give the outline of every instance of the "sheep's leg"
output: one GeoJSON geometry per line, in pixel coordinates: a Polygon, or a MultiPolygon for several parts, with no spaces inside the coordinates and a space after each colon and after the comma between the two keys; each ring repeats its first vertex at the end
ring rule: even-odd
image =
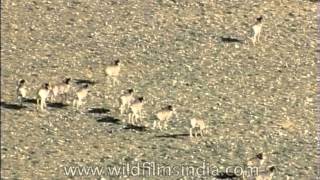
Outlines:
{"type": "Polygon", "coordinates": [[[251,39],[254,46],[256,42],[256,34],[254,34],[254,35],[251,39]]]}
{"type": "Polygon", "coordinates": [[[135,114],[133,112],[131,115],[131,124],[134,125],[135,118],[135,114]]]}
{"type": "Polygon", "coordinates": [[[79,110],[82,104],[81,100],[78,100],[77,106],[77,110],[79,110]]]}
{"type": "Polygon", "coordinates": [[[45,98],[41,101],[43,101],[43,107],[46,108],[47,108],[46,99],[45,98]]]}
{"type": "Polygon", "coordinates": [[[132,113],[129,114],[128,124],[131,124],[132,118],[132,113]]]}
{"type": "Polygon", "coordinates": [[[82,104],[82,101],[79,99],[78,98],[76,109],[79,110],[82,104]]]}
{"type": "Polygon", "coordinates": [[[141,121],[141,118],[138,112],[136,115],[136,119],[135,123],[137,123],[134,125],[139,125],[141,121]]]}
{"type": "Polygon", "coordinates": [[[55,100],[54,94],[51,94],[50,97],[50,102],[54,102],[55,100]]]}
{"type": "Polygon", "coordinates": [[[139,117],[138,115],[139,119],[139,123],[142,125],[143,125],[142,116],[142,111],[139,111],[139,117]]]}
{"type": "Polygon", "coordinates": [[[125,109],[124,105],[120,105],[120,109],[119,107],[120,113],[122,115],[124,113],[125,109]]]}
{"type": "Polygon", "coordinates": [[[133,121],[133,125],[137,125],[138,123],[138,118],[139,118],[137,113],[133,113],[133,118],[134,116],[133,121]]]}
{"type": "Polygon", "coordinates": [[[257,34],[257,42],[261,41],[260,40],[260,32],[261,34],[260,30],[257,34]]]}
{"type": "Polygon", "coordinates": [[[166,119],[164,122],[164,128],[167,129],[168,127],[168,123],[166,119]]]}
{"type": "Polygon", "coordinates": [[[160,119],[157,123],[158,130],[159,128],[161,131],[161,122],[160,119]]]}
{"type": "Polygon", "coordinates": [[[153,125],[152,129],[155,129],[157,125],[157,121],[155,119],[153,125]]]}
{"type": "Polygon", "coordinates": [[[129,111],[130,107],[130,105],[128,104],[124,104],[123,111],[123,113],[127,113],[129,111]]]}
{"type": "Polygon", "coordinates": [[[132,116],[132,124],[135,125],[136,123],[136,118],[137,118],[135,113],[133,113],[132,116]]]}
{"type": "Polygon", "coordinates": [[[86,100],[82,100],[81,102],[81,106],[84,106],[86,104],[86,100]]]}
{"type": "Polygon", "coordinates": [[[48,95],[48,100],[51,102],[55,101],[54,100],[54,94],[50,91],[48,95]]]}
{"type": "Polygon", "coordinates": [[[192,135],[192,128],[190,128],[189,131],[190,138],[194,137],[192,135]]]}
{"type": "Polygon", "coordinates": [[[40,100],[41,99],[37,98],[37,109],[41,108],[40,107],[40,100]]]}
{"type": "Polygon", "coordinates": [[[73,105],[71,106],[76,107],[77,100],[73,100],[73,105]]]}
{"type": "Polygon", "coordinates": [[[18,96],[18,101],[21,107],[23,104],[23,97],[22,96],[18,96]]]}
{"type": "Polygon", "coordinates": [[[45,103],[43,99],[41,99],[40,102],[40,110],[43,111],[45,106],[45,103]]]}
{"type": "Polygon", "coordinates": [[[67,93],[64,93],[64,103],[67,103],[67,93]]]}
{"type": "Polygon", "coordinates": [[[117,78],[113,76],[111,77],[113,86],[115,86],[118,82],[117,83],[117,78]]]}
{"type": "Polygon", "coordinates": [[[131,113],[131,122],[129,122],[133,125],[134,125],[135,117],[134,113],[131,113]]]}
{"type": "Polygon", "coordinates": [[[114,77],[115,83],[116,84],[120,84],[120,82],[117,77],[114,77]]]}
{"type": "Polygon", "coordinates": [[[158,123],[159,126],[159,130],[162,131],[162,127],[160,119],[158,123]]]}
{"type": "Polygon", "coordinates": [[[110,86],[110,85],[113,85],[113,78],[110,76],[107,77],[107,80],[108,80],[108,85],[110,86]],[[112,84],[111,83],[112,83],[112,84]]]}
{"type": "Polygon", "coordinates": [[[130,119],[130,114],[128,114],[128,120],[126,117],[124,120],[125,123],[129,123],[130,119]]]}

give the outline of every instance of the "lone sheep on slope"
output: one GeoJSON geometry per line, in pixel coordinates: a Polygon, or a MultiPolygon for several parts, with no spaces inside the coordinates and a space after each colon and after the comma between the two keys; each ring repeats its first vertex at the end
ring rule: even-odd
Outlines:
{"type": "Polygon", "coordinates": [[[168,125],[168,121],[171,119],[175,112],[175,110],[172,105],[169,105],[167,106],[156,113],[156,118],[157,118],[154,122],[153,127],[154,129],[158,127],[161,131],[163,126],[166,129],[168,125]]]}
{"type": "Polygon", "coordinates": [[[252,27],[253,36],[249,38],[252,40],[253,45],[257,44],[255,43],[259,41],[260,41],[260,35],[262,30],[263,22],[263,16],[259,16],[261,17],[256,18],[256,22],[252,27]]]}
{"type": "Polygon", "coordinates": [[[27,89],[25,84],[25,80],[24,79],[20,79],[17,84],[16,92],[17,94],[17,98],[19,102],[20,106],[22,106],[23,101],[26,97],[27,93],[27,89]]]}
{"type": "Polygon", "coordinates": [[[113,85],[118,84],[119,84],[119,82],[118,78],[120,74],[121,66],[120,60],[115,60],[113,63],[105,68],[105,75],[110,78],[112,79],[113,85]]]}
{"type": "Polygon", "coordinates": [[[205,124],[204,120],[200,119],[192,118],[190,121],[190,130],[189,128],[190,137],[193,137],[193,135],[192,131],[195,130],[195,137],[197,137],[197,134],[200,133],[200,136],[204,136],[202,135],[207,133],[207,126],[205,124]]]}
{"type": "Polygon", "coordinates": [[[42,85],[38,91],[37,96],[37,109],[40,109],[42,111],[47,107],[46,102],[47,99],[49,95],[51,88],[49,85],[49,83],[46,83],[42,84],[42,85]]]}

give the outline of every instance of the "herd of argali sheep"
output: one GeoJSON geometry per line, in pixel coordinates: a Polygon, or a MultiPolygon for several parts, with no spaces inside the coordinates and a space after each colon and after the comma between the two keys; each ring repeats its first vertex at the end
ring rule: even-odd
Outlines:
{"type": "MultiPolygon", "coordinates": [[[[46,103],[47,100],[54,101],[58,98],[62,98],[62,102],[67,102],[67,96],[73,91],[73,102],[72,100],[73,107],[79,110],[84,103],[87,96],[90,91],[88,83],[80,87],[75,88],[70,85],[71,78],[65,78],[62,82],[55,84],[49,82],[43,83],[37,92],[37,109],[44,111],[47,106],[46,103]]],[[[145,102],[144,97],[136,97],[134,94],[134,89],[130,88],[124,94],[120,95],[119,100],[119,106],[120,114],[128,113],[128,119],[126,122],[133,125],[143,125],[142,116],[143,106],[145,102]]],[[[157,128],[161,130],[167,128],[168,122],[176,112],[173,105],[168,105],[155,113],[156,119],[153,124],[152,128],[154,129],[157,128]]],[[[119,79],[122,63],[118,58],[117,60],[115,60],[104,69],[104,72],[107,78],[111,81],[113,86],[114,86],[120,83],[119,79]]],[[[190,137],[197,136],[199,133],[201,137],[202,136],[207,133],[207,128],[206,124],[204,120],[199,118],[192,118],[189,123],[190,127],[189,131],[190,137]]],[[[252,36],[248,38],[251,39],[253,46],[259,41],[263,23],[263,17],[261,16],[257,18],[256,17],[256,21],[252,27],[252,36]]],[[[27,94],[26,82],[24,79],[20,79],[17,84],[17,90],[16,88],[18,102],[22,106],[23,101],[27,94]]],[[[91,78],[93,73],[90,71],[85,74],[91,78]]]]}
{"type": "MultiPolygon", "coordinates": [[[[70,84],[71,78],[65,78],[62,82],[55,84],[49,82],[43,83],[37,91],[36,94],[37,109],[41,111],[45,110],[47,106],[46,101],[56,101],[57,98],[61,98],[62,102],[67,102],[68,96],[73,93],[72,105],[76,110],[80,110],[84,103],[86,98],[90,92],[90,88],[88,84],[85,84],[80,87],[74,87],[70,84]]],[[[135,91],[131,87],[118,97],[119,107],[120,114],[128,114],[128,118],[125,122],[132,125],[144,125],[142,120],[143,118],[143,107],[145,103],[145,100],[143,96],[135,96],[135,91]]],[[[154,113],[156,119],[153,123],[152,128],[161,130],[163,129],[167,129],[168,123],[176,113],[176,111],[173,105],[167,105],[154,113]]],[[[198,118],[191,118],[189,122],[189,135],[191,138],[208,134],[208,127],[204,119],[198,118]]],[[[119,78],[122,64],[120,60],[117,59],[111,64],[107,66],[104,70],[107,79],[111,81],[113,86],[114,86],[120,83],[119,78]]],[[[254,46],[260,40],[260,36],[263,24],[263,17],[261,16],[256,19],[255,23],[252,27],[252,36],[249,38],[254,46]]],[[[17,83],[16,96],[21,107],[24,100],[27,96],[26,80],[20,79],[17,83]]],[[[265,160],[265,155],[261,153],[255,157],[248,160],[248,166],[262,166],[265,160]]],[[[262,174],[255,178],[257,179],[264,180],[272,179],[274,168],[273,166],[267,169],[266,175],[262,174]]],[[[91,79],[92,77],[92,70],[85,72],[86,76],[91,79]]]]}

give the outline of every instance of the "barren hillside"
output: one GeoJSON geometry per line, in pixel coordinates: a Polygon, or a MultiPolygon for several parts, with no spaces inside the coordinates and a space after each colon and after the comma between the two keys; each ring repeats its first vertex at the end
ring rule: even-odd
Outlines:
{"type": "MultiPolygon", "coordinates": [[[[317,174],[316,157],[317,137],[316,114],[316,100],[317,3],[305,0],[157,0],[153,1],[131,0],[35,0],[31,1],[13,0],[3,0],[1,7],[1,179],[100,179],[99,175],[79,176],[66,176],[64,167],[74,166],[97,167],[122,166],[127,163],[154,162],[159,165],[171,167],[185,165],[199,167],[205,162],[223,171],[228,167],[247,167],[247,160],[262,151],[268,156],[261,170],[272,165],[276,167],[274,179],[313,179],[317,174]],[[78,86],[83,82],[90,82],[90,93],[81,113],[74,110],[70,104],[49,103],[46,112],[36,111],[35,99],[37,90],[43,82],[59,82],[66,77],[72,77],[72,86],[78,86]],[[151,125],[155,119],[153,114],[162,107],[171,104],[176,108],[177,114],[169,123],[169,129],[161,131],[145,127],[128,126],[124,121],[128,116],[119,114],[118,96],[128,88],[133,88],[136,95],[145,97],[144,122],[151,125]],[[209,127],[209,133],[203,137],[189,138],[189,120],[194,117],[203,118],[209,127]],[[122,61],[120,84],[112,86],[103,69],[115,59],[122,61]],[[265,18],[260,41],[254,47],[249,39],[251,27],[260,14],[265,18]],[[18,106],[15,89],[18,79],[25,79],[29,92],[23,107],[18,106]],[[93,77],[89,79],[87,73],[93,68],[93,77]]],[[[144,179],[210,179],[200,176],[148,176],[144,179]]],[[[142,177],[120,176],[124,179],[142,179],[142,177]]],[[[101,174],[106,179],[116,179],[120,178],[101,174]]]]}

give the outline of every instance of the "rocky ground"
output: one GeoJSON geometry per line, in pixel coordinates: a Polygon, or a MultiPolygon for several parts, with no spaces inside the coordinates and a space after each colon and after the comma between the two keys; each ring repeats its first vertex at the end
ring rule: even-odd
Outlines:
{"type": "MultiPolygon", "coordinates": [[[[35,0],[31,1],[5,0],[1,3],[1,158],[1,179],[100,179],[99,175],[93,176],[66,176],[64,166],[92,166],[96,167],[121,166],[127,163],[153,162],[165,166],[188,165],[198,167],[204,162],[223,170],[229,167],[246,167],[247,159],[262,151],[268,156],[264,166],[274,165],[276,169],[274,179],[313,179],[317,174],[316,157],[317,132],[315,103],[317,84],[316,78],[317,28],[317,3],[305,0],[245,0],[241,1],[207,0],[159,0],[155,1],[117,0],[104,1],[98,0],[35,0]],[[90,88],[91,92],[81,113],[77,112],[69,105],[50,103],[47,112],[37,112],[34,100],[36,91],[43,82],[58,82],[65,77],[71,77],[73,86],[87,80],[95,82],[90,88]],[[149,124],[153,123],[155,111],[168,104],[172,104],[177,110],[177,114],[169,125],[169,129],[162,132],[148,128],[127,126],[123,121],[128,117],[119,115],[117,99],[119,94],[130,87],[134,88],[137,95],[142,95],[146,98],[144,123],[149,124]],[[204,137],[193,139],[188,138],[188,122],[191,117],[202,117],[209,126],[209,133],[204,137]],[[120,59],[123,65],[119,85],[112,86],[103,73],[104,67],[115,59],[120,59]],[[251,26],[258,15],[264,15],[265,21],[261,41],[254,47],[248,38],[251,26]],[[15,94],[16,80],[25,78],[29,90],[28,99],[22,108],[18,106],[15,94]],[[88,79],[89,68],[93,68],[93,77],[88,79]]],[[[144,179],[179,179],[183,176],[149,176],[144,179]]],[[[184,179],[209,179],[209,177],[189,176],[184,179]]],[[[120,176],[124,179],[142,179],[142,177],[120,176]]],[[[104,179],[117,179],[120,177],[111,177],[103,174],[104,179]]]]}

